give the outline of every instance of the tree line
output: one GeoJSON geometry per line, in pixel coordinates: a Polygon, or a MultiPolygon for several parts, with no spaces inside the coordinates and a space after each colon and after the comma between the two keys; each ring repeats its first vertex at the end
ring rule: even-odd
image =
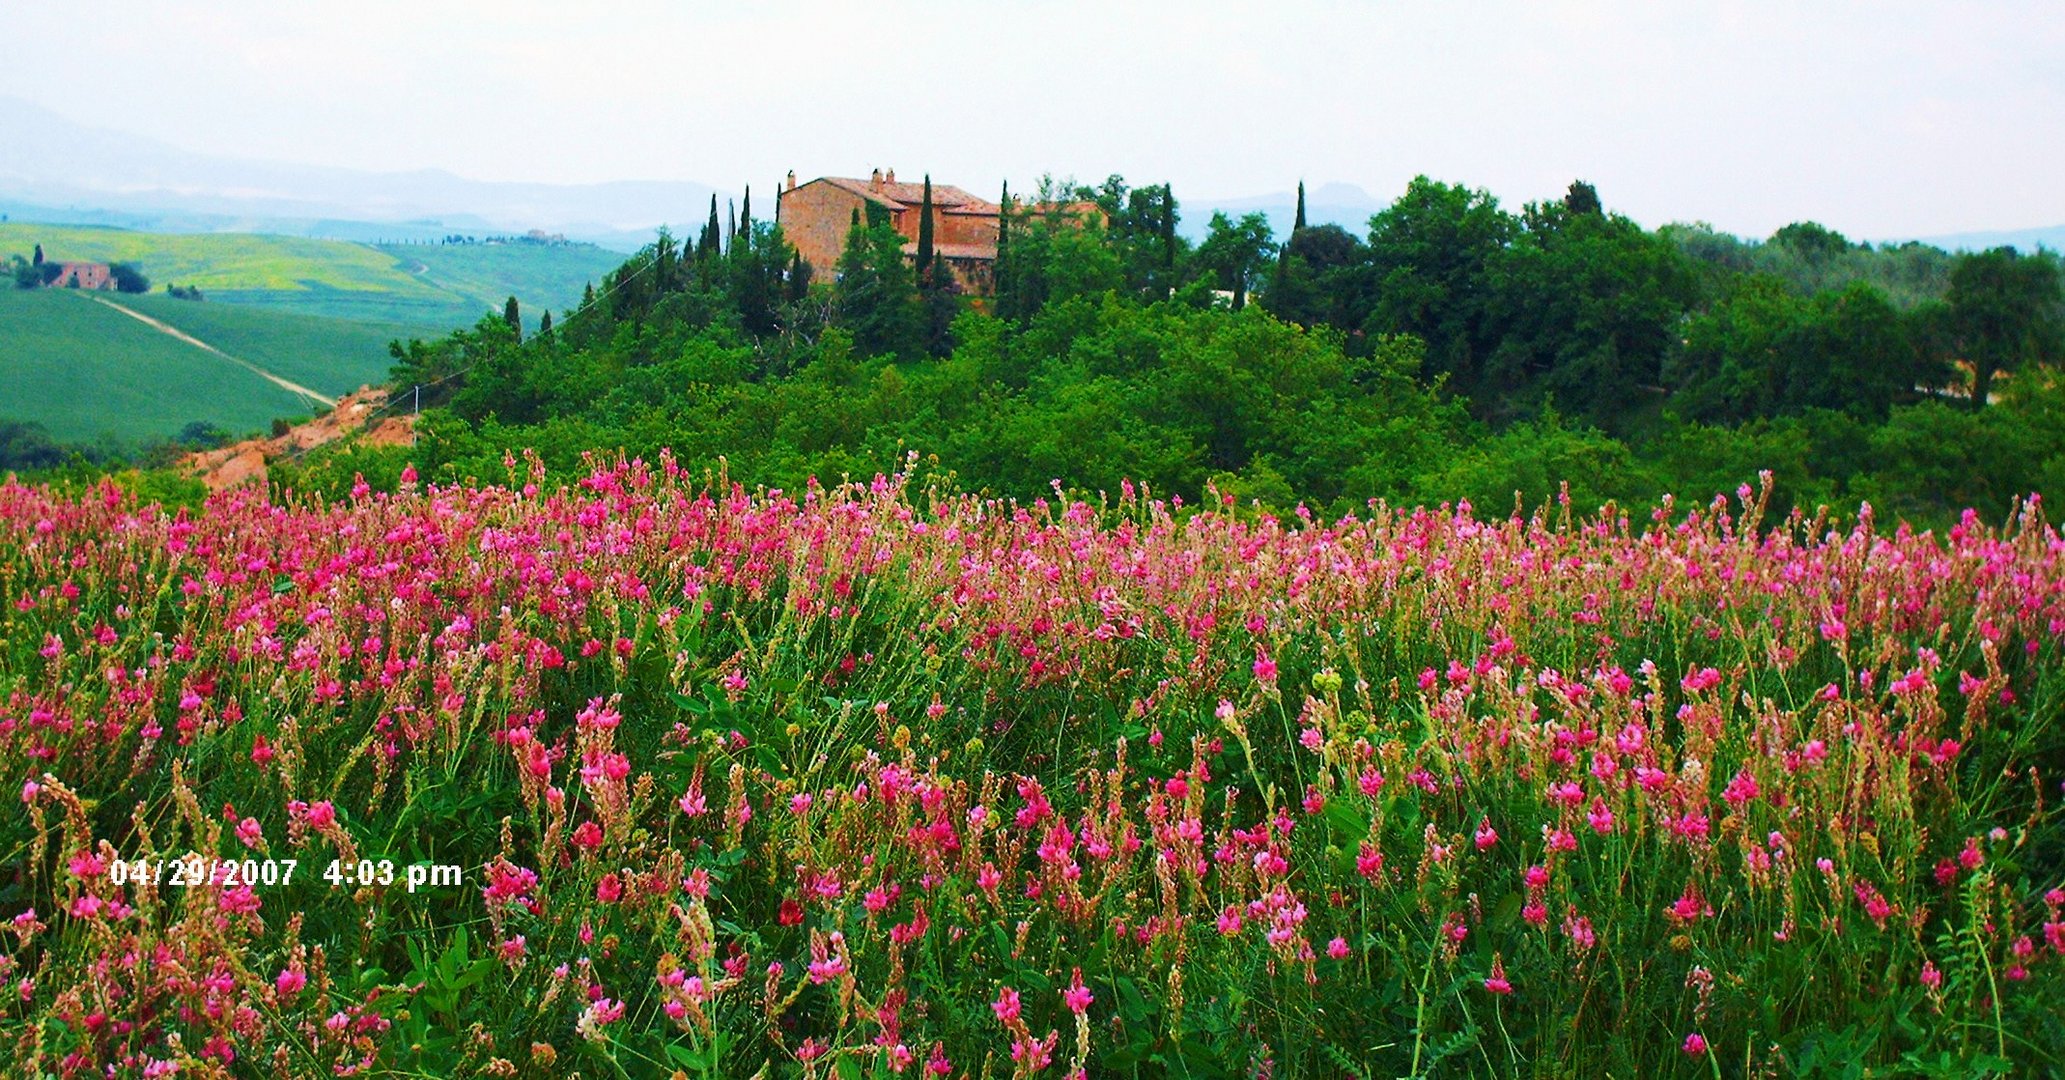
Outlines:
{"type": "Polygon", "coordinates": [[[1607,208],[1592,185],[1576,181],[1562,198],[1508,210],[1486,191],[1418,177],[1361,232],[1305,222],[1302,187],[1292,230],[1279,240],[1262,214],[1214,215],[1196,243],[1178,232],[1181,208],[1169,185],[1092,184],[1044,181],[1020,199],[1007,190],[991,295],[965,296],[922,240],[915,260],[883,215],[856,214],[837,266],[810,267],[746,199],[682,239],[666,231],[526,338],[515,304],[443,339],[394,344],[394,384],[425,402],[417,447],[318,454],[277,474],[295,487],[345,489],[356,474],[391,483],[409,459],[435,476],[502,479],[507,450],[532,447],[553,468],[577,469],[584,451],[622,449],[783,486],[898,468],[908,457],[970,489],[1034,498],[1059,483],[1094,492],[1129,480],[1195,501],[1210,491],[1279,509],[1355,510],[1371,499],[1508,505],[1706,496],[1775,471],[1781,499],[1803,507],[1873,505],[1930,524],[1971,505],[1996,516],[2018,495],[2065,482],[2065,403],[2054,377],[2065,343],[2058,257],[2006,248],[1960,255],[1917,244],[1873,247],[1805,222],[1755,242],[1691,224],[1648,229],[1607,208]]]}

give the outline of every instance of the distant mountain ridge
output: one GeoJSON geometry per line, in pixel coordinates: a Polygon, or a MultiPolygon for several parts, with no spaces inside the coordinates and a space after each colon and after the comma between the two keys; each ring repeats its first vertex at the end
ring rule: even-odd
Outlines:
{"type": "Polygon", "coordinates": [[[1960,233],[1918,238],[1919,242],[1942,248],[1947,251],[1980,251],[2002,246],[2014,247],[2025,254],[2031,253],[2040,247],[2054,252],[2065,251],[2065,224],[2044,228],[1960,233]]]}
{"type": "MultiPolygon", "coordinates": [[[[1273,234],[1280,239],[1288,236],[1295,219],[1296,192],[1286,191],[1238,198],[1189,202],[1183,201],[1179,190],[1179,232],[1196,241],[1208,235],[1210,218],[1215,211],[1225,212],[1229,218],[1237,218],[1249,212],[1260,211],[1268,218],[1273,234]]],[[[1388,200],[1377,199],[1358,185],[1333,182],[1307,187],[1307,226],[1331,224],[1340,226],[1354,236],[1366,239],[1371,216],[1389,205],[1388,200]]]]}
{"type": "MultiPolygon", "coordinates": [[[[470,180],[439,169],[381,172],[218,157],[187,151],[144,136],[78,124],[42,106],[15,97],[0,96],[0,213],[19,221],[105,225],[159,232],[258,232],[378,243],[432,240],[449,233],[474,235],[542,229],[622,252],[636,251],[665,223],[685,234],[700,226],[713,193],[726,200],[735,193],[690,181],[624,181],[579,185],[470,180]]],[[[1182,202],[1179,232],[1195,240],[1207,235],[1212,212],[1264,212],[1277,238],[1288,235],[1295,212],[1295,193],[1283,191],[1245,197],[1182,202]]],[[[1333,182],[1307,187],[1307,224],[1335,224],[1360,237],[1367,236],[1369,218],[1390,203],[1353,184],[1333,182]]],[[[2065,250],[2065,224],[2047,227],[1909,238],[1951,250],[1979,250],[2004,244],[2027,250],[2065,250]]]]}
{"type": "Polygon", "coordinates": [[[713,186],[685,181],[628,181],[575,185],[470,180],[441,170],[378,172],[217,157],[188,151],[146,137],[77,124],[41,106],[14,97],[0,97],[0,210],[19,220],[55,220],[177,231],[270,231],[351,240],[426,239],[445,233],[524,232],[534,227],[622,250],[635,250],[663,223],[701,222],[712,194],[730,197],[713,186]]]}

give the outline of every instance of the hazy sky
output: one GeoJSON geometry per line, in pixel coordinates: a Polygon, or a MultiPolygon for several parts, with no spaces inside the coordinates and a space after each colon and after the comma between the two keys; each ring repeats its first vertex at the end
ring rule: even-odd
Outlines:
{"type": "Polygon", "coordinates": [[[1807,217],[1865,239],[2065,223],[2065,18],[2055,1],[1981,4],[1874,2],[1407,3],[1286,0],[1270,3],[863,2],[439,0],[95,0],[79,4],[0,0],[0,61],[8,89],[81,122],[137,132],[210,153],[387,170],[438,167],[476,178],[576,182],[627,178],[770,184],[783,173],[863,175],[876,164],[993,194],[1002,178],[1026,186],[1041,173],[1175,183],[1179,198],[1230,197],[1336,180],[1389,200],[1415,172],[1487,188],[1509,205],[1560,194],[1573,176],[1592,180],[1609,206],[1646,223],[1697,219],[1754,236],[1807,217]]]}

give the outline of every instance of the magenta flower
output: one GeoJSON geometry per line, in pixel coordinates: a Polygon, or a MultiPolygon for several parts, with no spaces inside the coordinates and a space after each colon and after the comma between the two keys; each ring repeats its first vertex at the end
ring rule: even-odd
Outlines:
{"type": "Polygon", "coordinates": [[[1071,985],[1062,991],[1063,1002],[1071,1013],[1081,1016],[1094,1000],[1094,995],[1084,985],[1080,967],[1073,970],[1071,985]]]}
{"type": "Polygon", "coordinates": [[[993,1011],[999,1020],[1007,1024],[1018,1019],[1021,1013],[1021,1003],[1020,994],[1008,986],[1001,989],[999,996],[992,1004],[993,1011]]]}

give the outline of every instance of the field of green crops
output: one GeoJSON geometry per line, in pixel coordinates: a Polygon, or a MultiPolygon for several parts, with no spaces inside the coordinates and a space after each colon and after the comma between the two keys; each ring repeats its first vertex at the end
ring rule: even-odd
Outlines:
{"type": "Polygon", "coordinates": [[[0,222],[0,260],[11,254],[29,255],[39,243],[49,259],[72,261],[124,261],[137,264],[158,289],[168,284],[197,286],[214,302],[280,308],[303,313],[413,326],[426,337],[468,324],[514,295],[531,316],[544,309],[562,310],[579,300],[583,287],[619,264],[623,256],[594,247],[393,245],[379,246],[330,240],[250,234],[157,234],[98,227],[0,222]]]}
{"type": "MultiPolygon", "coordinates": [[[[42,247],[48,259],[134,262],[160,292],[115,299],[248,362],[334,397],[386,376],[389,341],[435,337],[501,310],[505,298],[515,295],[532,325],[546,308],[561,312],[579,300],[584,286],[616,266],[621,256],[588,246],[372,245],[302,238],[238,234],[155,234],[96,227],[0,223],[0,260],[42,247]],[[201,303],[173,300],[161,291],[170,284],[198,286],[207,298],[201,303]]],[[[27,294],[6,287],[0,301],[0,418],[38,422],[63,441],[137,441],[170,435],[200,419],[237,433],[264,429],[274,417],[305,414],[308,403],[247,371],[81,297],[27,294]]]]}
{"type": "MultiPolygon", "coordinates": [[[[0,416],[40,423],[62,442],[94,442],[109,438],[128,445],[175,434],[190,421],[205,421],[237,435],[265,429],[273,418],[306,415],[310,403],[247,370],[69,290],[22,291],[0,288],[0,416]]],[[[404,328],[239,306],[182,301],[163,296],[109,296],[113,300],[167,323],[226,352],[333,397],[383,378],[390,362],[385,345],[404,328]]]]}

